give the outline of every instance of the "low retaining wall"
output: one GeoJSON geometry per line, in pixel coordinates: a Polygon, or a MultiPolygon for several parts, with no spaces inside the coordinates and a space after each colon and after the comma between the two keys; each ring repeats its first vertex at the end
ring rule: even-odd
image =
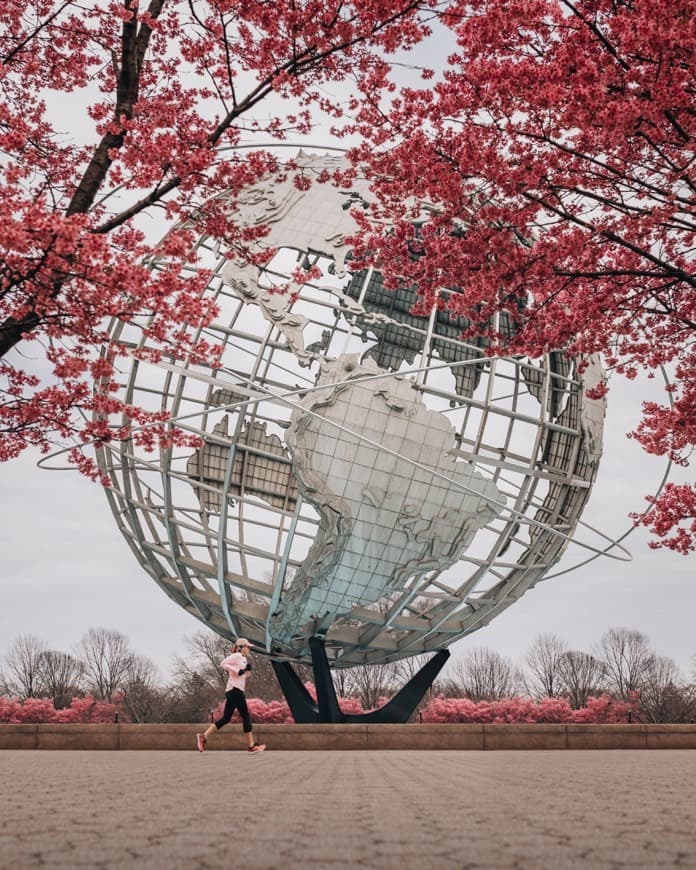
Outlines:
{"type": "MultiPolygon", "coordinates": [[[[255,738],[275,750],[347,750],[358,749],[393,750],[483,750],[696,749],[696,725],[655,725],[633,724],[601,725],[559,724],[429,724],[390,725],[257,725],[254,729],[255,738]]],[[[205,729],[206,725],[183,724],[4,724],[0,726],[0,749],[60,750],[194,750],[196,731],[205,729]]],[[[246,741],[238,724],[229,726],[208,742],[210,751],[245,750],[246,741]]]]}

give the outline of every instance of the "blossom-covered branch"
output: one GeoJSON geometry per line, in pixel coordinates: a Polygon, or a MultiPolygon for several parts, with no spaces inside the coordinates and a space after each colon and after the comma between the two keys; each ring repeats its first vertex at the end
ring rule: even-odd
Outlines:
{"type": "MultiPolygon", "coordinates": [[[[211,234],[239,254],[264,233],[264,227],[242,228],[236,224],[232,210],[221,207],[217,194],[223,190],[234,194],[271,172],[281,172],[278,158],[263,149],[234,150],[236,145],[252,146],[257,133],[277,142],[308,133],[322,116],[339,125],[344,108],[326,96],[325,87],[351,76],[375,82],[375,70],[386,76],[388,54],[415,45],[427,31],[427,0],[362,0],[358,3],[308,1],[273,4],[227,0],[101,0],[91,4],[46,0],[9,0],[0,7],[0,193],[5,218],[0,229],[0,460],[11,458],[31,444],[47,451],[56,438],[104,439],[130,437],[133,426],[161,422],[145,411],[122,407],[113,396],[119,355],[130,351],[118,345],[102,356],[110,318],[147,326],[152,353],[216,364],[217,349],[196,337],[216,312],[201,296],[209,275],[197,260],[196,238],[211,234]],[[152,217],[159,214],[178,227],[161,243],[150,241],[152,217]],[[36,365],[27,365],[27,355],[37,357],[36,365]]],[[[162,423],[153,440],[182,437],[162,423]]]]}
{"type": "MultiPolygon", "coordinates": [[[[693,67],[696,38],[692,3],[600,0],[473,0],[450,5],[448,20],[458,40],[444,73],[420,88],[404,88],[389,105],[364,112],[355,128],[367,141],[352,157],[380,179],[380,207],[359,216],[363,227],[356,250],[387,273],[392,287],[406,281],[419,287],[427,310],[440,286],[461,288],[451,304],[481,330],[501,310],[516,328],[503,331],[487,325],[494,346],[534,355],[559,347],[580,354],[603,352],[610,368],[629,377],[667,365],[672,378],[672,406],[646,403],[643,421],[633,435],[649,450],[685,464],[696,442],[695,333],[696,316],[694,139],[696,132],[693,67]],[[431,214],[420,214],[415,201],[430,200],[431,214]],[[382,220],[396,221],[395,232],[384,233],[382,220]],[[408,249],[417,231],[419,257],[408,249]]],[[[685,552],[696,546],[696,530],[688,510],[680,517],[677,505],[693,501],[696,491],[691,485],[689,501],[668,490],[644,521],[660,529],[663,543],[685,552]]]]}

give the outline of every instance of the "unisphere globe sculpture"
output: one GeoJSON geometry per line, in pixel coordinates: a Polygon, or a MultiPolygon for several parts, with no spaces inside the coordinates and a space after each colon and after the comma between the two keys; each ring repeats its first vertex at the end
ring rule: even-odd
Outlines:
{"type": "MultiPolygon", "coordinates": [[[[413,290],[386,291],[377,271],[351,272],[345,237],[355,230],[348,206],[357,196],[323,183],[301,192],[289,181],[266,180],[238,196],[234,205],[245,224],[271,227],[263,244],[278,250],[264,269],[228,260],[218,239],[199,239],[200,266],[214,270],[206,292],[214,296],[221,314],[204,332],[225,348],[219,370],[177,362],[133,362],[122,389],[129,403],[167,410],[178,425],[204,439],[199,449],[167,449],[154,456],[128,442],[99,449],[101,468],[112,478],[108,498],[121,529],[144,568],[172,599],[223,637],[249,637],[257,650],[290,661],[310,661],[312,638],[321,637],[331,668],[385,662],[446,647],[486,624],[542,579],[564,552],[590,494],[601,452],[604,401],[586,395],[602,376],[596,359],[580,375],[575,361],[558,352],[539,360],[486,357],[484,341],[461,341],[467,322],[435,308],[427,318],[412,316],[413,290]],[[322,277],[277,293],[299,263],[318,267],[322,277]]],[[[337,166],[342,158],[300,154],[297,159],[307,175],[337,166]]],[[[117,322],[112,337],[142,346],[143,336],[117,322]]]]}

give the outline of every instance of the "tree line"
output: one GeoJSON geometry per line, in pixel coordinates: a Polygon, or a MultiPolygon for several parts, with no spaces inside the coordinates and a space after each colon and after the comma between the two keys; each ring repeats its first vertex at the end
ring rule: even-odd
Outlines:
{"type": "MultiPolygon", "coordinates": [[[[489,648],[475,647],[450,661],[429,696],[492,703],[522,697],[538,702],[555,698],[567,702],[573,710],[586,709],[593,699],[602,697],[632,703],[644,722],[696,722],[696,655],[690,681],[681,675],[675,661],[654,651],[646,634],[628,628],[610,628],[589,652],[571,649],[565,641],[552,634],[542,634],[534,640],[518,664],[489,648]]],[[[88,696],[117,705],[132,722],[199,722],[207,719],[223,697],[227,675],[219,669],[219,663],[229,652],[230,642],[206,630],[186,638],[186,655],[174,657],[171,676],[162,681],[152,660],[135,652],[125,634],[113,629],[90,628],[70,652],[51,649],[40,638],[28,634],[17,636],[0,665],[0,695],[25,701],[31,698],[49,698],[57,710],[69,707],[73,698],[88,696]]],[[[389,664],[360,666],[333,672],[338,696],[356,701],[365,710],[376,707],[383,697],[391,695],[422,665],[422,656],[389,664]]],[[[250,696],[266,702],[283,699],[269,658],[257,654],[254,658],[250,696]]],[[[299,667],[301,679],[311,681],[311,669],[299,667]]]]}

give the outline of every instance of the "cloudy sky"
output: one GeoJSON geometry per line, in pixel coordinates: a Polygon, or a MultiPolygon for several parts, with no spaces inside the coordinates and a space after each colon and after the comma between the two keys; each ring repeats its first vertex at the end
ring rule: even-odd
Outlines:
{"type": "MultiPolygon", "coordinates": [[[[17,634],[34,633],[53,647],[69,651],[89,627],[117,628],[128,636],[137,652],[151,657],[166,675],[173,655],[185,653],[184,636],[198,630],[202,625],[167,598],[141,568],[116,528],[102,490],[73,471],[49,471],[36,468],[36,456],[28,456],[0,466],[4,511],[0,534],[3,605],[0,614],[0,655],[4,654],[17,634]]],[[[625,541],[634,556],[631,562],[601,558],[573,572],[541,583],[488,626],[454,646],[455,656],[474,646],[487,646],[519,661],[537,634],[552,632],[567,640],[572,647],[589,651],[606,629],[622,625],[647,633],[658,653],[674,658],[686,677],[692,672],[696,643],[692,614],[696,611],[696,558],[647,549],[647,534],[637,530],[625,541]]],[[[659,383],[614,380],[609,398],[604,454],[597,484],[583,519],[615,538],[629,528],[628,511],[641,508],[643,496],[658,487],[665,463],[647,456],[623,434],[637,421],[642,399],[660,397],[659,383]]],[[[585,560],[587,551],[571,545],[559,569],[585,560]]],[[[583,533],[586,540],[600,546],[602,542],[583,533]]]]}

